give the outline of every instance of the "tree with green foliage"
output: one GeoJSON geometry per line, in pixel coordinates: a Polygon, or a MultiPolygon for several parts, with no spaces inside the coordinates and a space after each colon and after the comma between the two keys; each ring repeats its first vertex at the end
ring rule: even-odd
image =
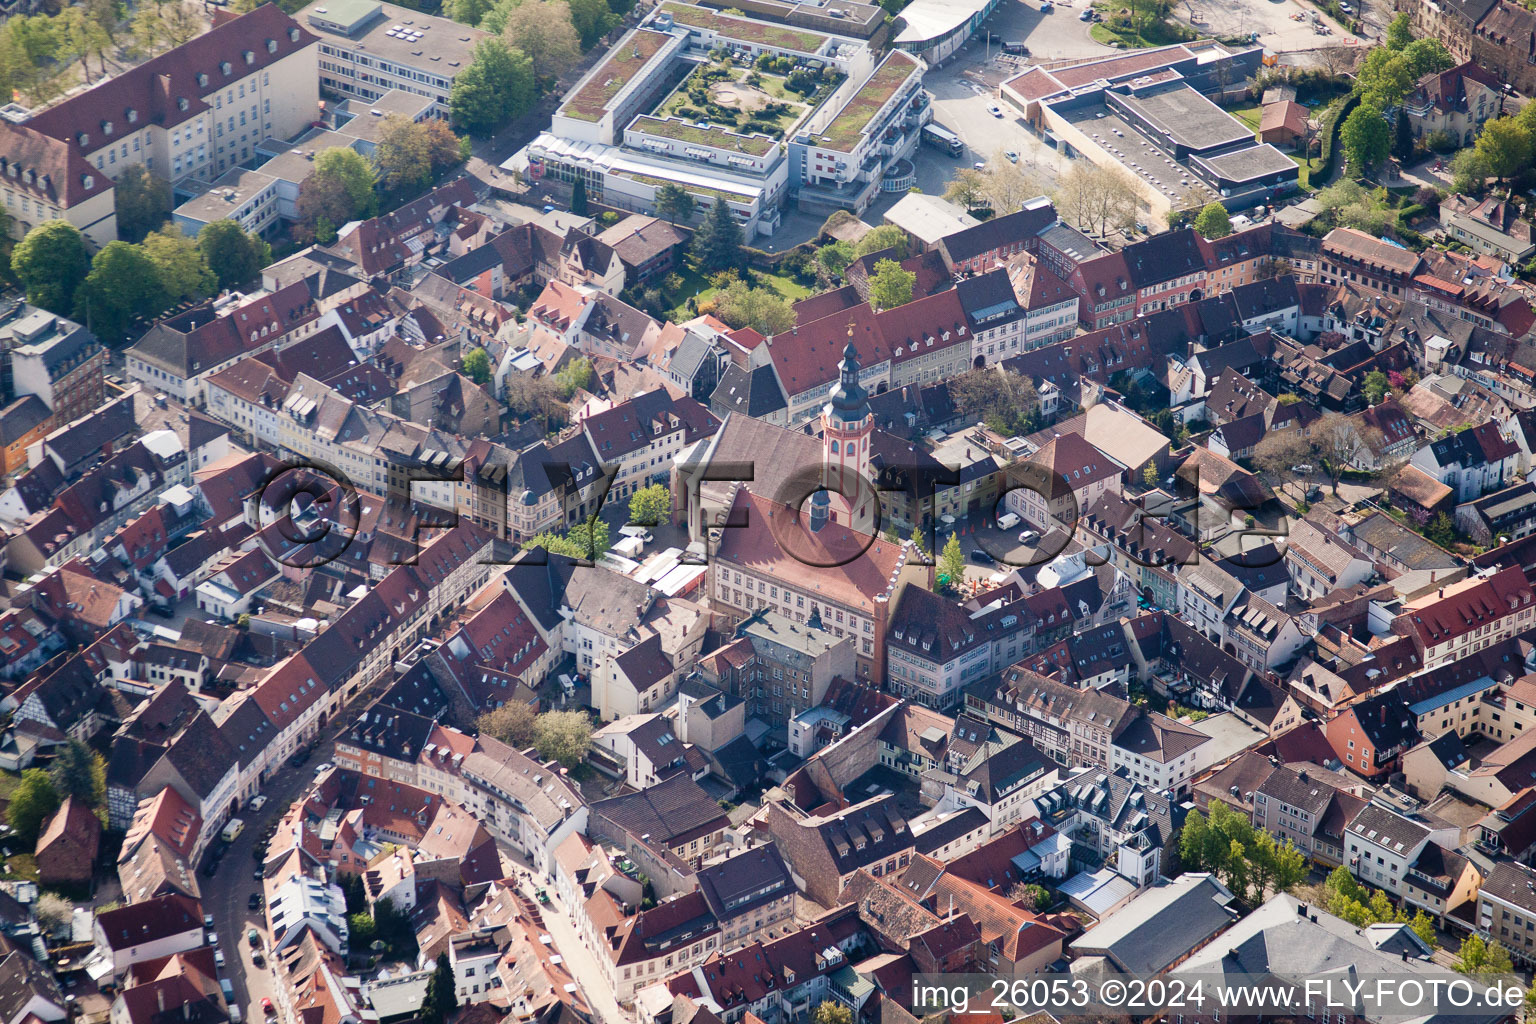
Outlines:
{"type": "Polygon", "coordinates": [[[1457,152],[1451,163],[1453,191],[1469,195],[1481,195],[1486,187],[1487,179],[1494,176],[1485,152],[1475,147],[1471,149],[1463,149],[1457,152]]]}
{"type": "Polygon", "coordinates": [[[1415,141],[1410,120],[1400,107],[1394,119],[1394,137],[1392,149],[1392,156],[1398,160],[1400,164],[1405,165],[1412,161],[1415,151],[1415,141]]]}
{"type": "Polygon", "coordinates": [[[442,14],[447,17],[466,25],[473,27],[478,27],[493,5],[491,0],[445,0],[442,6],[442,14]]]}
{"type": "Polygon", "coordinates": [[[585,51],[591,49],[597,42],[620,24],[621,20],[611,9],[607,0],[568,0],[571,16],[572,24],[579,38],[581,49],[585,51]]]}
{"type": "Polygon", "coordinates": [[[257,277],[261,271],[271,260],[271,249],[267,242],[256,235],[246,232],[235,220],[223,219],[208,223],[199,231],[196,244],[216,276],[220,290],[236,288],[257,277]]]}
{"type": "Polygon", "coordinates": [[[533,106],[536,96],[533,64],[529,57],[496,36],[479,41],[468,65],[454,78],[449,105],[453,124],[462,130],[482,136],[492,133],[501,125],[528,112],[533,106]]]}
{"type": "Polygon", "coordinates": [[[898,261],[905,260],[908,255],[908,237],[902,229],[894,225],[880,225],[867,232],[855,245],[854,252],[856,258],[876,253],[883,253],[898,261]],[[886,250],[895,250],[887,254],[886,250]]]}
{"type": "Polygon", "coordinates": [[[90,260],[83,237],[76,227],[64,220],[50,220],[33,227],[12,250],[11,269],[18,282],[25,290],[28,302],[54,313],[67,316],[73,311],[76,292],[90,270],[90,260]]]}
{"type": "Polygon", "coordinates": [[[822,1001],[816,1008],[812,1018],[813,1024],[853,1024],[854,1017],[851,1009],[842,1003],[830,999],[822,1001]]]}
{"type": "Polygon", "coordinates": [[[332,146],[316,154],[311,179],[339,182],[352,206],[345,220],[373,217],[377,211],[377,176],[371,163],[351,147],[332,146]]]}
{"type": "Polygon", "coordinates": [[[489,384],[492,378],[492,369],[488,353],[483,347],[476,347],[466,354],[461,361],[461,369],[464,374],[477,384],[483,386],[489,384]]]}
{"type": "Polygon", "coordinates": [[[166,309],[167,297],[154,266],[142,248],[120,241],[113,241],[104,246],[93,258],[90,271],[76,293],[74,316],[105,341],[118,342],[126,338],[134,319],[152,317],[166,309]]]}
{"type": "Polygon", "coordinates": [[[1210,805],[1208,815],[1195,811],[1188,816],[1180,835],[1180,858],[1186,869],[1210,871],[1220,877],[1230,890],[1241,899],[1256,905],[1264,901],[1270,892],[1286,891],[1305,879],[1307,872],[1306,858],[1289,842],[1281,843],[1265,831],[1256,829],[1245,815],[1239,814],[1219,800],[1210,805]]]}
{"type": "Polygon", "coordinates": [[[1357,175],[1364,175],[1387,158],[1390,151],[1390,129],[1380,107],[1363,102],[1344,121],[1340,136],[1351,172],[1357,175]]]}
{"type": "Polygon", "coordinates": [[[610,536],[607,524],[598,518],[594,517],[576,524],[564,535],[540,533],[523,544],[524,548],[543,548],[552,552],[587,561],[594,561],[610,548],[610,536]]]}
{"type": "Polygon", "coordinates": [[[553,375],[561,401],[568,401],[579,391],[589,387],[595,376],[595,369],[589,358],[583,356],[572,360],[553,375]]]}
{"type": "Polygon", "coordinates": [[[994,366],[974,368],[950,378],[949,389],[952,401],[968,422],[982,422],[1005,436],[1032,432],[1040,427],[1040,412],[1038,392],[1031,378],[994,366]]]}
{"type": "Polygon", "coordinates": [[[732,328],[750,328],[765,336],[781,334],[793,330],[797,322],[797,316],[792,303],[772,288],[751,286],[745,281],[736,278],[712,298],[713,313],[732,328]]]}
{"type": "Polygon", "coordinates": [[[675,225],[678,221],[686,222],[692,218],[696,205],[692,195],[680,186],[669,183],[658,188],[654,198],[654,206],[656,213],[675,225]]]}
{"type": "Polygon", "coordinates": [[[1519,120],[1511,115],[1488,120],[1482,127],[1474,148],[1486,165],[1488,173],[1499,179],[1501,185],[1509,178],[1527,169],[1536,155],[1536,135],[1519,120]]]}
{"type": "Polygon", "coordinates": [[[654,526],[665,522],[672,512],[672,500],[669,488],[663,484],[655,483],[639,489],[630,497],[630,523],[641,526],[654,526]]]}
{"type": "Polygon", "coordinates": [[[581,763],[590,749],[593,729],[591,721],[585,712],[576,710],[546,712],[537,716],[534,725],[534,745],[543,759],[557,761],[566,768],[573,768],[581,763]]]}
{"type": "Polygon", "coordinates": [[[1400,51],[1404,49],[1413,41],[1412,24],[1411,16],[1405,11],[1397,15],[1388,25],[1386,35],[1386,44],[1388,49],[1392,51],[1400,51]]]}
{"type": "Polygon", "coordinates": [[[434,970],[428,982],[419,1017],[424,1024],[444,1024],[457,1010],[459,1005],[456,990],[456,978],[447,953],[438,955],[434,970]]]}
{"type": "MultiPolygon", "coordinates": [[[[392,113],[383,119],[373,158],[378,170],[380,184],[387,190],[398,191],[425,187],[431,184],[434,170],[434,155],[441,160],[442,154],[434,153],[433,140],[425,124],[418,123],[402,115],[392,113]]],[[[457,142],[455,138],[452,157],[457,157],[457,142]]]]}
{"type": "Polygon", "coordinates": [[[952,533],[948,538],[940,554],[937,569],[938,574],[947,577],[947,586],[951,589],[957,589],[963,584],[966,565],[964,553],[957,535],[952,533]]]}
{"type": "Polygon", "coordinates": [[[1498,941],[1485,938],[1473,931],[1464,939],[1456,958],[1454,969],[1460,973],[1480,977],[1485,977],[1513,973],[1513,966],[1508,951],[1498,941]]]}
{"type": "Polygon", "coordinates": [[[1434,920],[1424,910],[1419,909],[1408,923],[1413,932],[1433,950],[1437,945],[1437,934],[1434,920]]]}
{"type": "Polygon", "coordinates": [[[588,212],[588,199],[586,181],[584,177],[577,177],[573,186],[570,207],[571,212],[579,216],[585,216],[588,212]]]}
{"type": "Polygon", "coordinates": [[[1213,201],[1207,204],[1196,217],[1192,226],[1202,237],[1212,240],[1222,238],[1232,233],[1232,227],[1229,213],[1221,203],[1213,201]]]}
{"type": "Polygon", "coordinates": [[[478,732],[520,749],[525,748],[533,743],[537,713],[533,705],[517,701],[513,701],[478,716],[475,722],[478,732]]]}
{"type": "Polygon", "coordinates": [[[1368,402],[1373,405],[1378,404],[1390,393],[1390,383],[1386,373],[1378,369],[1367,373],[1362,384],[1362,391],[1368,402]]]}
{"type": "Polygon", "coordinates": [[[840,278],[855,257],[854,245],[846,241],[837,241],[820,247],[816,253],[816,261],[822,272],[829,278],[840,278]]]}
{"type": "Polygon", "coordinates": [[[141,244],[142,250],[154,267],[168,304],[173,305],[185,301],[198,300],[213,294],[218,290],[218,280],[195,241],[170,222],[158,230],[150,233],[141,244]]]}
{"type": "Polygon", "coordinates": [[[6,810],[7,822],[18,835],[29,842],[35,839],[44,821],[58,809],[62,801],[47,771],[40,768],[29,768],[23,772],[6,810]]]}
{"type": "Polygon", "coordinates": [[[528,56],[538,81],[549,84],[577,66],[581,55],[580,38],[573,23],[571,7],[567,0],[543,0],[543,2],[522,2],[511,8],[503,18],[502,36],[508,45],[528,56]]]}
{"type": "Polygon", "coordinates": [[[961,205],[969,212],[985,205],[987,181],[982,172],[968,166],[959,170],[946,186],[943,196],[945,200],[961,205]]]}
{"type": "Polygon", "coordinates": [[[1443,548],[1450,548],[1456,541],[1456,531],[1454,523],[1446,512],[1441,511],[1428,523],[1423,527],[1423,536],[1433,543],[1443,548]]]}
{"type": "Polygon", "coordinates": [[[114,196],[118,236],[129,242],[138,242],[169,219],[172,207],[172,193],[170,183],[149,173],[142,164],[129,164],[114,183],[114,196]]]}
{"type": "Polygon", "coordinates": [[[692,243],[692,252],[700,266],[712,272],[741,267],[743,260],[742,246],[743,236],[741,227],[726,201],[717,196],[694,235],[692,243]]]}
{"type": "Polygon", "coordinates": [[[93,809],[103,806],[106,789],[106,766],[104,758],[79,739],[71,737],[58,751],[49,769],[49,776],[55,791],[61,799],[72,797],[93,809]]]}
{"type": "Polygon", "coordinates": [[[916,276],[914,272],[906,270],[897,261],[882,258],[876,262],[873,275],[869,283],[871,304],[881,310],[893,309],[912,301],[916,276]]]}

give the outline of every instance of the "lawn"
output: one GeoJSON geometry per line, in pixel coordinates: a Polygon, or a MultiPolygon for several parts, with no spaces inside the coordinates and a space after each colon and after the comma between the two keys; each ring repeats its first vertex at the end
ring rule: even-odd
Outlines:
{"type": "MultiPolygon", "coordinates": [[[[1223,108],[1229,114],[1254,132],[1257,140],[1261,121],[1261,108],[1257,105],[1223,108]]],[[[1321,169],[1323,163],[1321,158],[1306,159],[1295,153],[1286,154],[1298,165],[1299,171],[1298,185],[1304,191],[1315,191],[1309,180],[1311,173],[1321,169]]]]}
{"type": "Polygon", "coordinates": [[[1257,105],[1232,108],[1223,108],[1231,115],[1255,132],[1256,138],[1260,127],[1261,119],[1261,108],[1257,105]]]}
{"type": "MultiPolygon", "coordinates": [[[[677,293],[678,305],[668,313],[668,319],[674,322],[680,322],[694,318],[688,307],[688,300],[696,298],[700,304],[713,296],[718,289],[690,261],[686,270],[678,272],[684,283],[677,293]]],[[[791,302],[797,302],[812,295],[812,289],[798,282],[789,274],[772,274],[762,271],[755,271],[754,276],[759,284],[770,287],[791,302]]]]}
{"type": "Polygon", "coordinates": [[[1289,153],[1290,158],[1297,164],[1299,169],[1298,185],[1303,191],[1312,192],[1319,188],[1310,182],[1310,175],[1321,170],[1324,162],[1321,157],[1314,157],[1309,160],[1295,153],[1289,153]]]}
{"type": "Polygon", "coordinates": [[[1139,31],[1128,23],[1116,26],[1109,24],[1115,14],[1124,8],[1105,2],[1092,5],[1105,17],[1104,21],[1094,23],[1090,29],[1090,36],[1096,41],[1106,45],[1120,44],[1123,48],[1143,48],[1169,45],[1194,39],[1196,34],[1186,27],[1167,19],[1152,21],[1143,20],[1139,31]]]}

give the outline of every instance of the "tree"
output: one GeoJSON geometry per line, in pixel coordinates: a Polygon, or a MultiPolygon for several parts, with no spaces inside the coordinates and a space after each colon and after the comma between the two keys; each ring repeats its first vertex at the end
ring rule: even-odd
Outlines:
{"type": "Polygon", "coordinates": [[[271,259],[270,246],[258,236],[245,232],[236,221],[225,219],[208,223],[199,232],[196,243],[218,280],[218,288],[225,290],[239,286],[255,278],[271,259]]]}
{"type": "Polygon", "coordinates": [[[420,1014],[421,1020],[426,1024],[443,1024],[459,1009],[456,991],[456,979],[448,955],[445,951],[438,956],[433,973],[429,979],[420,1014]]]}
{"type": "Polygon", "coordinates": [[[39,897],[35,907],[35,914],[45,934],[50,936],[61,931],[71,923],[74,908],[70,901],[53,892],[44,892],[39,897]]]}
{"type": "Polygon", "coordinates": [[[586,182],[585,177],[577,177],[573,186],[570,207],[572,213],[582,217],[588,214],[588,202],[586,182]]]}
{"type": "Polygon", "coordinates": [[[1117,168],[1100,167],[1087,161],[1074,161],[1068,171],[1060,179],[1056,196],[1056,205],[1077,225],[1092,234],[1102,236],[1133,226],[1139,194],[1136,182],[1125,172],[1117,168]]]}
{"type": "Polygon", "coordinates": [[[1423,527],[1423,535],[1432,543],[1447,549],[1456,542],[1456,529],[1453,521],[1446,512],[1441,511],[1428,523],[1423,527]]]}
{"type": "Polygon", "coordinates": [[[54,813],[62,802],[47,771],[38,768],[24,770],[6,811],[8,824],[22,837],[29,841],[35,839],[45,819],[54,813]]]}
{"type": "Polygon", "coordinates": [[[336,240],[336,226],[352,219],[352,202],[343,183],[333,175],[323,177],[312,174],[301,183],[296,204],[299,223],[294,228],[295,237],[301,241],[315,241],[328,245],[336,240]]]}
{"type": "Polygon", "coordinates": [[[693,237],[692,251],[700,266],[707,268],[712,272],[739,267],[743,261],[741,249],[743,238],[741,227],[724,199],[716,198],[693,237]]]}
{"type": "Polygon", "coordinates": [[[1521,122],[1512,115],[1488,120],[1482,127],[1474,148],[1486,164],[1488,172],[1499,179],[1500,183],[1528,168],[1536,152],[1536,136],[1521,122]]]}
{"type": "Polygon", "coordinates": [[[535,79],[532,62],[526,54],[510,47],[501,38],[491,37],[479,41],[469,64],[454,78],[450,96],[450,110],[453,123],[462,130],[479,135],[488,134],[509,120],[523,115],[532,108],[535,98],[535,79]]]}
{"type": "Polygon", "coordinates": [[[581,56],[580,38],[573,24],[570,5],[564,0],[547,0],[547,2],[521,3],[508,12],[502,34],[507,44],[528,56],[538,81],[551,82],[575,67],[581,56]]]}
{"type": "Polygon", "coordinates": [[[1142,476],[1143,485],[1148,489],[1156,489],[1160,483],[1157,466],[1155,462],[1149,462],[1144,468],[1142,476]]]}
{"type": "Polygon", "coordinates": [[[75,316],[102,338],[118,342],[125,339],[133,319],[155,316],[166,308],[166,294],[160,283],[156,268],[141,248],[114,240],[101,249],[92,260],[90,271],[75,294],[75,316]]]}
{"type": "Polygon", "coordinates": [[[870,230],[854,246],[855,258],[882,252],[898,262],[908,257],[908,239],[906,233],[900,228],[894,225],[881,225],[870,230]]]}
{"type": "Polygon", "coordinates": [[[944,199],[961,205],[968,211],[978,208],[986,203],[986,180],[983,174],[973,168],[961,168],[947,185],[943,194],[944,199]]]}
{"type": "Polygon", "coordinates": [[[787,299],[771,288],[753,287],[738,278],[713,297],[714,314],[733,328],[749,327],[766,336],[781,334],[794,329],[797,319],[793,306],[787,299]]]}
{"type": "Polygon", "coordinates": [[[659,187],[654,196],[654,208],[656,213],[674,224],[680,221],[689,221],[693,215],[696,205],[692,195],[680,186],[670,183],[659,187]]]}
{"type": "Polygon", "coordinates": [[[470,151],[467,140],[454,133],[448,123],[441,119],[433,117],[419,125],[424,135],[432,170],[435,175],[468,159],[470,151]]]}
{"type": "Polygon", "coordinates": [[[138,242],[168,219],[172,208],[172,194],[169,182],[152,176],[142,164],[129,164],[115,182],[115,204],[119,237],[130,242],[138,242]]]}
{"type": "Polygon", "coordinates": [[[984,197],[987,205],[999,215],[1020,211],[1025,201],[1043,194],[1046,190],[1027,170],[1025,165],[1008,160],[1000,149],[993,156],[982,176],[984,197]]]}
{"type": "Polygon", "coordinates": [[[957,534],[951,533],[940,554],[937,570],[939,575],[946,578],[946,586],[951,589],[956,589],[964,582],[965,558],[957,534]]]}
{"type": "Polygon", "coordinates": [[[473,27],[478,27],[493,5],[491,0],[445,0],[442,9],[443,15],[461,23],[473,27]]]}
{"type": "Polygon", "coordinates": [[[1394,138],[1392,148],[1392,154],[1400,163],[1405,165],[1413,160],[1416,145],[1412,130],[1411,122],[1401,108],[1397,112],[1394,121],[1394,138]]]}
{"type": "Polygon", "coordinates": [[[86,84],[90,84],[89,60],[93,55],[97,59],[102,75],[106,74],[104,52],[111,47],[111,38],[99,20],[91,15],[84,6],[73,5],[63,9],[58,16],[67,52],[81,56],[81,66],[86,84]]]}
{"type": "Polygon", "coordinates": [[[1511,973],[1513,968],[1508,952],[1498,941],[1485,939],[1474,931],[1463,942],[1457,956],[1455,970],[1461,973],[1476,976],[1487,976],[1511,973]]]}
{"type": "Polygon", "coordinates": [[[1401,51],[1413,41],[1411,18],[1407,12],[1401,12],[1388,25],[1386,35],[1386,44],[1388,49],[1394,51],[1401,51]]]}
{"type": "Polygon", "coordinates": [[[1487,179],[1493,175],[1492,169],[1489,165],[1486,153],[1475,147],[1471,149],[1461,149],[1452,160],[1453,186],[1454,191],[1472,195],[1480,195],[1485,189],[1487,179]]]}
{"type": "Polygon", "coordinates": [[[338,146],[325,149],[315,156],[313,178],[340,183],[352,205],[346,219],[373,217],[377,210],[376,188],[377,177],[373,166],[359,153],[351,148],[338,146]]]}
{"type": "Polygon", "coordinates": [[[581,49],[585,52],[620,24],[620,19],[611,9],[607,0],[568,0],[573,28],[579,37],[581,49]]]}
{"type": "Polygon", "coordinates": [[[829,278],[838,278],[844,273],[855,257],[854,245],[846,241],[837,241],[820,247],[816,254],[816,261],[824,274],[829,278]]]}
{"type": "Polygon", "coordinates": [[[490,383],[492,376],[492,369],[488,353],[483,347],[476,347],[466,354],[461,361],[461,368],[464,374],[477,384],[482,386],[490,383]]]}
{"type": "Polygon", "coordinates": [[[60,315],[69,315],[73,310],[75,293],[89,272],[90,262],[83,237],[76,227],[64,220],[50,220],[37,225],[13,248],[11,259],[11,269],[20,285],[25,289],[28,302],[60,315]]]}
{"type": "Polygon", "coordinates": [[[820,1002],[813,1013],[813,1024],[853,1024],[854,1017],[851,1009],[841,1003],[830,999],[820,1002]]]}
{"type": "Polygon", "coordinates": [[[898,263],[889,259],[881,259],[876,262],[870,284],[870,302],[879,309],[886,310],[900,306],[912,301],[916,274],[906,270],[898,263]]]}
{"type": "Polygon", "coordinates": [[[595,376],[595,369],[589,358],[583,356],[575,359],[568,363],[553,375],[562,401],[569,401],[578,391],[589,387],[595,376]]]}
{"type": "Polygon", "coordinates": [[[1305,463],[1312,456],[1312,451],[1306,440],[1295,430],[1267,433],[1255,446],[1253,457],[1254,464],[1273,479],[1278,480],[1282,487],[1290,483],[1299,483],[1292,467],[1305,463]]]}
{"type": "Polygon", "coordinates": [[[990,428],[1007,435],[1031,432],[1039,427],[1039,401],[1037,391],[1031,378],[993,366],[971,369],[949,379],[950,398],[969,422],[985,422],[990,428]]]}
{"type": "Polygon", "coordinates": [[[1423,910],[1419,909],[1409,923],[1410,927],[1418,937],[1433,949],[1437,944],[1437,938],[1434,920],[1423,910]]]}
{"type": "Polygon", "coordinates": [[[545,712],[537,717],[534,727],[534,743],[541,757],[547,760],[554,760],[568,768],[573,768],[582,762],[591,746],[592,724],[586,713],[578,710],[545,712]]]}
{"type": "Polygon", "coordinates": [[[511,702],[479,715],[475,722],[480,734],[487,735],[519,749],[532,745],[535,736],[536,710],[532,705],[519,702],[511,702]]]}
{"type": "Polygon", "coordinates": [[[559,386],[551,376],[536,376],[520,373],[512,373],[504,381],[504,398],[510,410],[519,420],[537,418],[544,420],[547,429],[550,421],[562,408],[559,386]]]}
{"type": "Polygon", "coordinates": [[[1380,108],[1374,105],[1363,102],[1344,120],[1340,137],[1345,149],[1346,159],[1352,172],[1358,175],[1363,175],[1386,159],[1390,150],[1390,129],[1380,108]]]}
{"type": "Polygon", "coordinates": [[[1203,238],[1215,240],[1231,234],[1232,227],[1228,211],[1220,202],[1213,202],[1207,204],[1196,217],[1192,226],[1203,238]]]}
{"type": "Polygon", "coordinates": [[[155,268],[159,282],[169,304],[204,298],[218,290],[218,280],[195,241],[187,236],[174,225],[167,222],[163,228],[148,235],[140,247],[155,268]]]}
{"type": "Polygon", "coordinates": [[[1380,403],[1390,392],[1390,384],[1386,373],[1378,369],[1367,373],[1362,383],[1362,391],[1368,402],[1372,405],[1380,403]]]}
{"type": "Polygon", "coordinates": [[[654,526],[666,521],[672,510],[672,498],[669,490],[664,484],[656,483],[639,489],[630,497],[630,523],[642,526],[654,526]]]}
{"type": "Polygon", "coordinates": [[[434,168],[432,142],[425,127],[400,114],[390,114],[383,120],[373,159],[378,168],[380,181],[385,188],[392,191],[423,187],[431,183],[434,168]]]}
{"type": "Polygon", "coordinates": [[[1369,428],[1361,428],[1347,416],[1336,412],[1330,412],[1321,417],[1312,427],[1311,440],[1319,455],[1323,470],[1330,479],[1334,494],[1344,472],[1372,457],[1373,452],[1380,449],[1379,431],[1369,428]]]}

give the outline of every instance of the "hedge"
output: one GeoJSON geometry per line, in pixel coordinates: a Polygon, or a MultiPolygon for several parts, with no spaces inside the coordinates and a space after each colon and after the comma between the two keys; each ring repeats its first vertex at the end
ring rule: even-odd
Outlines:
{"type": "Polygon", "coordinates": [[[1343,122],[1361,101],[1359,93],[1352,93],[1340,103],[1332,105],[1324,115],[1321,127],[1321,143],[1320,156],[1323,162],[1319,170],[1311,174],[1310,179],[1315,185],[1319,182],[1326,183],[1332,174],[1339,130],[1343,122]]]}

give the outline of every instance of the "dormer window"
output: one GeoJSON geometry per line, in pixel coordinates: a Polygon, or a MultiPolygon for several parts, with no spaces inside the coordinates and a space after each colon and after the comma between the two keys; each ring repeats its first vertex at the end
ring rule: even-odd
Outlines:
{"type": "Polygon", "coordinates": [[[266,48],[269,53],[275,53],[277,49],[277,41],[274,39],[266,39],[266,48]]]}
{"type": "Polygon", "coordinates": [[[137,109],[130,108],[125,113],[125,118],[128,124],[132,125],[137,123],[137,109]]]}
{"type": "Polygon", "coordinates": [[[81,132],[77,137],[78,145],[83,149],[88,148],[90,139],[88,133],[81,132]]]}
{"type": "Polygon", "coordinates": [[[102,121],[102,129],[104,136],[112,136],[114,128],[113,122],[109,121],[102,121]]]}
{"type": "Polygon", "coordinates": [[[298,42],[299,30],[297,27],[290,27],[288,32],[289,38],[291,42],[298,42]]]}
{"type": "Polygon", "coordinates": [[[232,66],[230,62],[225,61],[220,63],[220,69],[223,75],[228,76],[232,73],[232,66]]]}
{"type": "Polygon", "coordinates": [[[244,61],[248,65],[253,65],[255,56],[254,51],[248,50],[243,52],[244,61]]]}
{"type": "Polygon", "coordinates": [[[186,111],[189,107],[189,101],[184,97],[179,97],[177,103],[179,111],[186,111]]]}

